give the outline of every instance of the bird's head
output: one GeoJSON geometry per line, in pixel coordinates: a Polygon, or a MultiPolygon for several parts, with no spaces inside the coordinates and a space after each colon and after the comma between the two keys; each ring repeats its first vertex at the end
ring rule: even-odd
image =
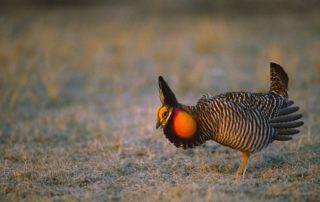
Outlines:
{"type": "Polygon", "coordinates": [[[159,127],[163,128],[165,134],[168,139],[176,145],[180,145],[184,146],[186,142],[187,143],[191,141],[194,137],[197,131],[197,126],[196,122],[194,118],[191,114],[184,110],[181,104],[179,104],[173,92],[165,81],[162,76],[159,76],[159,94],[162,105],[157,109],[156,113],[157,119],[156,128],[158,129],[159,127]]]}

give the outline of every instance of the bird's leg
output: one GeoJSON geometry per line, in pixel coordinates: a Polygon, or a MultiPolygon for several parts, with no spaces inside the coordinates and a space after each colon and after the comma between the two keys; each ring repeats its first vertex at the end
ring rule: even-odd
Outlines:
{"type": "Polygon", "coordinates": [[[250,155],[248,152],[242,152],[242,160],[240,165],[238,169],[236,174],[236,178],[239,180],[241,176],[241,173],[243,178],[244,178],[245,174],[246,171],[248,166],[248,162],[250,155]]]}

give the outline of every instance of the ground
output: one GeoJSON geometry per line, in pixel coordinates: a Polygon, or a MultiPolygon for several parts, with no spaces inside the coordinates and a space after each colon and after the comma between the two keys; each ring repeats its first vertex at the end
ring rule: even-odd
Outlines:
{"type": "Polygon", "coordinates": [[[153,5],[147,2],[134,4],[113,2],[92,4],[56,4],[52,3],[20,6],[7,6],[0,8],[0,153],[0,201],[30,201],[64,200],[127,201],[320,201],[320,140],[319,136],[320,108],[320,30],[318,5],[311,3],[300,5],[297,0],[288,7],[275,8],[265,2],[263,9],[259,5],[237,7],[230,4],[203,2],[200,6],[183,0],[185,6],[166,4],[153,5]],[[291,142],[275,142],[265,150],[252,156],[246,178],[240,181],[235,181],[235,174],[242,154],[211,141],[194,149],[184,150],[176,148],[165,138],[161,130],[155,130],[156,119],[155,112],[160,103],[158,95],[157,77],[162,74],[175,92],[179,101],[185,104],[194,104],[203,93],[217,94],[229,91],[269,91],[269,64],[271,60],[283,65],[289,76],[289,95],[301,109],[305,124],[291,142]]]}

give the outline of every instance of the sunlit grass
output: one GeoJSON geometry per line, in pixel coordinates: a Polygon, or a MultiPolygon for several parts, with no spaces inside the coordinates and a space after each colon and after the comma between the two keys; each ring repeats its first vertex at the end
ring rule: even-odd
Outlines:
{"type": "Polygon", "coordinates": [[[319,101],[320,61],[318,55],[320,44],[315,42],[320,35],[315,26],[319,15],[306,17],[310,20],[298,20],[296,16],[258,16],[251,18],[244,16],[235,17],[231,15],[191,15],[177,14],[177,18],[157,13],[146,18],[133,9],[121,8],[117,11],[107,7],[69,8],[70,9],[24,10],[14,14],[6,12],[0,26],[0,110],[0,200],[61,200],[160,201],[248,201],[318,200],[319,162],[319,101]],[[269,87],[269,61],[274,61],[282,64],[290,76],[289,93],[303,113],[305,125],[293,141],[275,143],[263,152],[253,156],[246,179],[240,182],[234,182],[234,175],[241,157],[234,151],[211,142],[202,147],[185,151],[176,148],[167,141],[161,131],[155,131],[155,109],[159,104],[157,80],[158,75],[163,75],[168,81],[180,101],[187,104],[194,104],[203,93],[217,94],[227,91],[267,91],[269,87]],[[277,22],[280,17],[286,26],[277,22]]]}

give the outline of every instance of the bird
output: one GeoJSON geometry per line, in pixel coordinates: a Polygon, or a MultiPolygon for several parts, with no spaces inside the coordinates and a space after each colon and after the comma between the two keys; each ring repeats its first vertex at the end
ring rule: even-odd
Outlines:
{"type": "Polygon", "coordinates": [[[265,93],[251,92],[227,92],[213,96],[209,94],[202,95],[195,105],[191,106],[181,104],[177,99],[174,93],[161,75],[158,77],[159,93],[161,105],[156,111],[157,122],[156,123],[156,129],[162,128],[166,138],[177,147],[185,149],[192,148],[202,145],[208,140],[212,140],[220,144],[241,152],[242,154],[241,162],[236,172],[236,179],[244,178],[248,165],[250,155],[259,152],[275,141],[287,141],[292,139],[292,136],[299,133],[298,127],[302,126],[305,122],[301,121],[302,115],[299,111],[299,107],[294,105],[294,101],[288,98],[288,84],[289,78],[283,67],[274,62],[270,62],[270,91],[265,93]]]}

